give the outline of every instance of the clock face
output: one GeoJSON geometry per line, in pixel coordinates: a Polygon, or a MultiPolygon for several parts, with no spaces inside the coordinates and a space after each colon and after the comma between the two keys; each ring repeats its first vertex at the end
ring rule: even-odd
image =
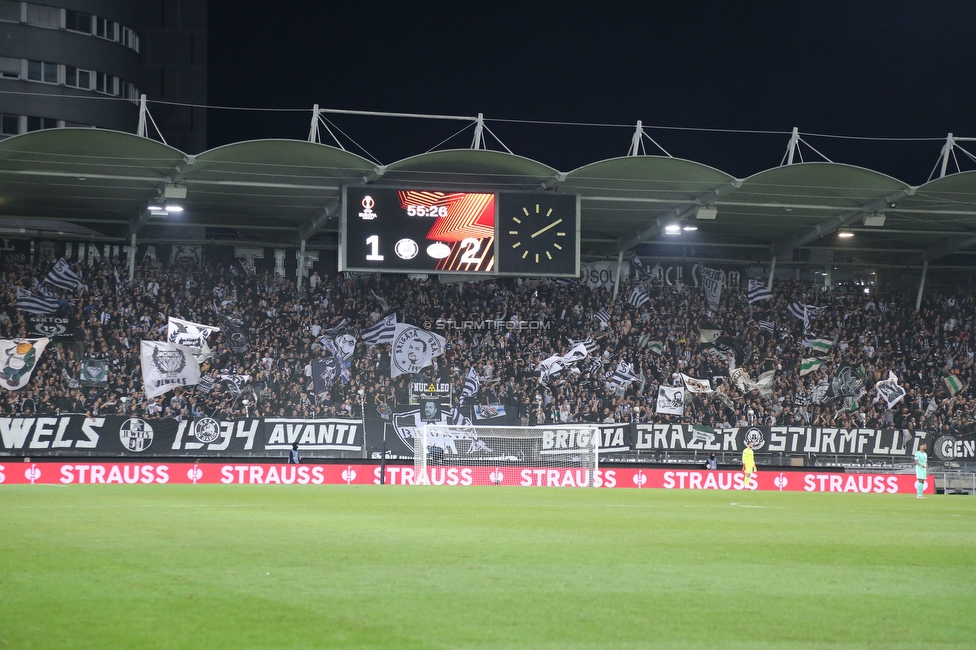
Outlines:
{"type": "Polygon", "coordinates": [[[535,275],[578,275],[577,200],[576,195],[534,194],[507,194],[502,196],[499,207],[499,246],[500,270],[535,275]]]}

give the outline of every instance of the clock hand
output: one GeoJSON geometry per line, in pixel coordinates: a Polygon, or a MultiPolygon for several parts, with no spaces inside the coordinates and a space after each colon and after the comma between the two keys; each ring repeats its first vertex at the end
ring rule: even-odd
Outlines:
{"type": "Polygon", "coordinates": [[[534,238],[548,230],[554,227],[564,220],[561,218],[555,221],[532,234],[529,238],[534,238]]]}

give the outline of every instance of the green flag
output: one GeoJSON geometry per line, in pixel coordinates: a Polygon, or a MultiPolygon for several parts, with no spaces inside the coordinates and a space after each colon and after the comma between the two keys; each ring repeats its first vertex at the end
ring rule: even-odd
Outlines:
{"type": "Polygon", "coordinates": [[[964,388],[963,382],[955,375],[951,375],[944,378],[944,382],[951,396],[954,396],[964,388]]]}
{"type": "Polygon", "coordinates": [[[805,358],[801,360],[800,375],[801,377],[819,368],[822,364],[822,360],[817,358],[805,358]]]}
{"type": "Polygon", "coordinates": [[[108,362],[104,360],[86,358],[82,360],[80,383],[85,386],[106,386],[108,382],[108,362]]]}

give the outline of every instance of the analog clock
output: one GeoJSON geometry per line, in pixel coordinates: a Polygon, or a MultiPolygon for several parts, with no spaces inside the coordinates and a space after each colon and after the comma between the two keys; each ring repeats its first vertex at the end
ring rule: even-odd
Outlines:
{"type": "Polygon", "coordinates": [[[524,273],[534,275],[578,275],[577,200],[576,195],[546,194],[503,194],[499,206],[499,271],[506,273],[524,273]]]}

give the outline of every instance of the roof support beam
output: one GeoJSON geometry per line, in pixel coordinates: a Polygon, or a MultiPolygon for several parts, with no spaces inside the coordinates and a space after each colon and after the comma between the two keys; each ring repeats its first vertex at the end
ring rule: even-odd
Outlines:
{"type": "Polygon", "coordinates": [[[299,228],[298,235],[299,241],[305,241],[309,239],[318,231],[334,216],[338,213],[341,207],[341,202],[337,199],[332,199],[320,210],[307,219],[299,228]]]}
{"type": "Polygon", "coordinates": [[[861,207],[827,219],[813,226],[802,229],[776,241],[771,246],[771,255],[781,260],[789,258],[794,250],[833,233],[868,213],[876,212],[889,207],[891,203],[914,193],[916,187],[910,187],[906,189],[897,191],[869,202],[861,207]]]}
{"type": "Polygon", "coordinates": [[[691,203],[673,209],[658,217],[644,226],[633,230],[620,236],[612,252],[617,253],[628,250],[641,243],[659,235],[668,223],[681,222],[695,214],[699,207],[713,203],[718,199],[741,186],[742,180],[735,179],[698,196],[691,203]]]}
{"type": "Polygon", "coordinates": [[[922,253],[922,260],[927,263],[957,252],[976,244],[976,232],[963,237],[955,237],[932,245],[924,249],[922,253]]]}

